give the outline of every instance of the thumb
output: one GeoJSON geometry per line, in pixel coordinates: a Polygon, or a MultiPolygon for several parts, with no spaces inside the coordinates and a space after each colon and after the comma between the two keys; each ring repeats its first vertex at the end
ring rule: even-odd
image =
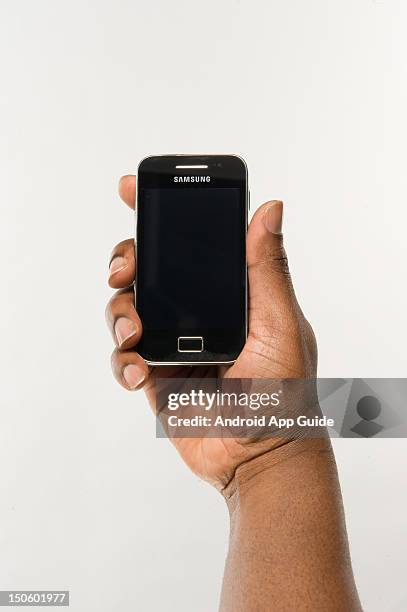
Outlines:
{"type": "Polygon", "coordinates": [[[249,288],[249,330],[251,334],[266,336],[275,335],[275,331],[283,331],[297,319],[298,311],[298,306],[289,272],[287,257],[283,245],[282,225],[283,215],[283,203],[279,201],[269,201],[261,206],[254,215],[248,229],[247,240],[247,253],[249,288]]]}

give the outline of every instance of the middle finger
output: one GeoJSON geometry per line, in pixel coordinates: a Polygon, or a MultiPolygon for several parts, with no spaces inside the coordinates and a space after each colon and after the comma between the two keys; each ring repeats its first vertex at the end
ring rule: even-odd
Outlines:
{"type": "Polygon", "coordinates": [[[128,349],[134,347],[140,339],[142,332],[142,326],[141,321],[134,307],[134,293],[132,288],[116,292],[109,302],[106,309],[106,317],[107,323],[116,344],[120,349],[128,349]]]}
{"type": "Polygon", "coordinates": [[[130,286],[133,282],[135,277],[135,258],[134,239],[127,239],[116,245],[112,252],[109,264],[109,275],[108,282],[111,287],[116,288],[122,288],[130,286]]]}

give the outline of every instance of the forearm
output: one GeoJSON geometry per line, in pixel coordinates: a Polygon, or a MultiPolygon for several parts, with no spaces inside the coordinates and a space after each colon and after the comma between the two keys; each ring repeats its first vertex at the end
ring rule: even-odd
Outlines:
{"type": "Polygon", "coordinates": [[[221,612],[319,611],[327,612],[341,610],[352,612],[361,610],[354,582],[350,559],[340,490],[334,458],[329,441],[308,439],[289,443],[239,467],[233,481],[225,492],[230,513],[231,527],[229,550],[226,563],[220,608],[221,612]]]}

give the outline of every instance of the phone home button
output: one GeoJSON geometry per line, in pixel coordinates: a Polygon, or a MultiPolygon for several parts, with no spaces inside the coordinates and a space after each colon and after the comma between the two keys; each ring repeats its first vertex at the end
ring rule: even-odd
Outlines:
{"type": "Polygon", "coordinates": [[[203,337],[199,337],[178,337],[178,352],[186,352],[190,353],[195,352],[203,352],[203,337]]]}

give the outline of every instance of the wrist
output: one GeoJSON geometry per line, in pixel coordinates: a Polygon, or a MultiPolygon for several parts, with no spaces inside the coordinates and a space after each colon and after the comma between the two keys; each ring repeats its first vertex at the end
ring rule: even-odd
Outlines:
{"type": "Polygon", "coordinates": [[[222,595],[221,610],[235,609],[229,602],[240,601],[242,610],[323,610],[330,612],[336,610],[361,611],[353,576],[347,540],[341,496],[334,458],[329,438],[307,438],[290,442],[242,464],[236,469],[234,477],[224,492],[230,514],[230,532],[228,556],[222,595]]]}
{"type": "Polygon", "coordinates": [[[326,475],[334,472],[336,478],[336,466],[331,443],[329,437],[317,438],[295,439],[272,448],[240,464],[235,470],[233,477],[222,492],[231,515],[249,499],[259,494],[264,498],[270,495],[280,495],[287,490],[287,485],[301,488],[305,480],[312,475],[313,479],[320,474],[326,475]]]}

